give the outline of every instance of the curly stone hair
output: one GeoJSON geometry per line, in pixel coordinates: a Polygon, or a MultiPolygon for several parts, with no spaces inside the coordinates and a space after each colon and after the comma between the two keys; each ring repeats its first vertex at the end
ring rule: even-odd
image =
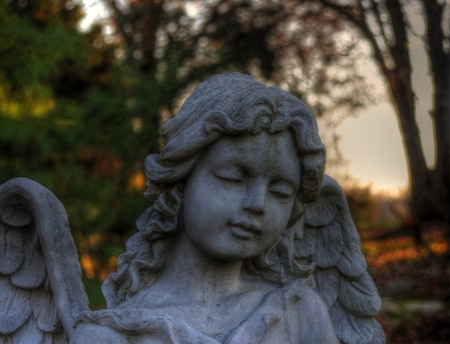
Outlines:
{"type": "Polygon", "coordinates": [[[147,179],[145,197],[155,203],[145,211],[137,221],[138,232],[129,239],[126,245],[126,252],[119,257],[117,272],[110,275],[102,287],[109,308],[116,306],[156,280],[164,267],[170,249],[182,229],[180,218],[183,203],[180,195],[184,182],[206,149],[223,135],[233,136],[247,134],[256,134],[262,130],[272,133],[280,132],[287,129],[292,132],[301,165],[301,177],[300,186],[289,222],[281,240],[268,251],[244,262],[249,272],[273,283],[282,284],[294,278],[309,277],[315,267],[301,265],[296,262],[293,255],[293,237],[301,228],[300,220],[303,213],[303,203],[314,202],[319,195],[325,163],[325,149],[318,134],[317,123],[310,109],[300,100],[278,87],[268,87],[256,81],[250,76],[237,73],[212,76],[209,80],[198,85],[192,94],[185,101],[178,115],[167,122],[163,129],[163,137],[165,145],[161,153],[149,155],[144,162],[147,179]]]}

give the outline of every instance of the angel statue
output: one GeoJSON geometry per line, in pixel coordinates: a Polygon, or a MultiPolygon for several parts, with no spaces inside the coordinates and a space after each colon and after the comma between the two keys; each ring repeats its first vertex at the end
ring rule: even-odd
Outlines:
{"type": "Polygon", "coordinates": [[[163,128],[164,147],[161,153],[149,155],[144,162],[147,179],[145,197],[154,203],[137,220],[138,232],[127,241],[125,253],[119,257],[117,271],[108,277],[101,287],[109,308],[90,312],[82,283],[76,250],[63,206],[49,190],[30,180],[19,178],[3,184],[0,190],[0,343],[178,343],[182,344],[257,343],[319,343],[376,344],[385,342],[383,330],[374,317],[382,305],[360,249],[360,240],[351,218],[343,191],[333,179],[324,175],[325,149],[319,137],[316,121],[310,109],[299,99],[277,87],[267,87],[247,75],[232,73],[214,76],[197,87],[184,103],[178,115],[168,121],[163,128]]]}

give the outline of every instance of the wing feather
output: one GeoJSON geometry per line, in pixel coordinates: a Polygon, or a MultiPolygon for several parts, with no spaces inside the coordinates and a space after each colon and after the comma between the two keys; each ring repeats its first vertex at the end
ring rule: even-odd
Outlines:
{"type": "Polygon", "coordinates": [[[24,258],[23,248],[24,240],[24,233],[20,230],[12,229],[8,228],[0,222],[0,274],[7,275],[12,275],[20,266],[24,258]]]}
{"type": "Polygon", "coordinates": [[[316,247],[316,243],[317,231],[316,227],[306,226],[305,225],[303,233],[303,237],[299,239],[294,241],[294,254],[295,258],[306,258],[310,256],[314,253],[316,247]]]}
{"type": "Polygon", "coordinates": [[[340,281],[339,300],[344,308],[359,316],[375,316],[381,308],[381,300],[378,294],[376,286],[366,270],[358,280],[350,280],[344,276],[341,276],[340,281]]]}
{"type": "Polygon", "coordinates": [[[379,323],[375,321],[373,327],[374,325],[374,335],[371,343],[369,344],[384,344],[386,341],[386,339],[384,331],[380,323],[379,323]]]}
{"type": "Polygon", "coordinates": [[[339,271],[334,268],[324,270],[324,269],[317,268],[314,273],[314,279],[316,286],[315,288],[317,292],[321,297],[325,304],[328,310],[335,303],[338,297],[339,287],[339,280],[340,276],[339,271]]]}
{"type": "Polygon", "coordinates": [[[39,184],[25,178],[16,178],[0,186],[0,343],[67,343],[73,330],[73,323],[80,312],[88,310],[87,299],[81,279],[81,272],[75,245],[71,236],[66,213],[63,206],[51,192],[39,184]]]}
{"type": "Polygon", "coordinates": [[[34,318],[30,318],[29,321],[25,322],[19,329],[12,334],[11,338],[13,344],[30,343],[42,343],[44,337],[44,333],[37,327],[36,322],[34,318]]]}
{"type": "Polygon", "coordinates": [[[367,268],[367,264],[364,257],[361,252],[361,245],[359,236],[348,209],[348,206],[344,196],[343,202],[344,207],[341,212],[343,226],[342,227],[343,231],[344,245],[341,257],[335,266],[345,275],[351,278],[358,278],[367,268]]]}
{"type": "Polygon", "coordinates": [[[337,206],[333,200],[326,198],[322,197],[313,203],[305,204],[305,222],[311,226],[316,227],[321,227],[331,223],[336,215],[337,211],[337,206]]]}
{"type": "Polygon", "coordinates": [[[11,194],[7,198],[1,209],[1,219],[3,223],[7,226],[14,228],[22,228],[26,226],[31,223],[32,218],[26,206],[23,201],[23,199],[20,195],[11,194]]]}
{"type": "Polygon", "coordinates": [[[346,244],[343,248],[341,257],[335,266],[340,270],[341,273],[350,278],[358,278],[367,268],[367,264],[364,257],[361,253],[355,253],[356,249],[353,247],[349,248],[346,244]]]}
{"type": "Polygon", "coordinates": [[[61,325],[62,327],[51,293],[46,291],[42,288],[37,290],[33,290],[31,295],[33,308],[33,314],[37,322],[37,325],[43,332],[54,333],[60,332],[62,330],[61,325]]]}
{"type": "Polygon", "coordinates": [[[338,337],[343,343],[350,344],[370,344],[373,339],[376,327],[376,322],[373,318],[353,316],[351,315],[343,309],[339,302],[336,302],[330,310],[329,312],[335,332],[338,337]]]}
{"type": "Polygon", "coordinates": [[[9,335],[13,333],[23,325],[27,321],[30,316],[32,311],[30,302],[30,291],[22,289],[14,288],[8,276],[0,276],[0,303],[2,306],[0,309],[0,334],[9,335]]]}
{"type": "Polygon", "coordinates": [[[343,246],[343,242],[342,231],[341,226],[339,222],[334,221],[322,227],[317,230],[317,238],[316,247],[315,251],[312,256],[313,261],[315,261],[318,266],[324,269],[329,268],[335,266],[338,260],[340,259],[343,246]]]}
{"type": "Polygon", "coordinates": [[[381,301],[372,279],[366,270],[367,266],[365,259],[361,251],[360,238],[352,220],[344,193],[337,183],[328,176],[324,176],[320,197],[317,201],[305,206],[305,217],[303,237],[294,242],[294,257],[305,263],[315,262],[317,267],[313,274],[316,285],[316,291],[321,297],[329,312],[335,332],[341,343],[350,344],[378,344],[385,343],[384,331],[379,324],[373,317],[379,310],[381,306],[381,301]]]}
{"type": "Polygon", "coordinates": [[[44,260],[43,255],[39,247],[35,247],[32,236],[28,235],[26,238],[24,245],[24,251],[28,253],[26,254],[22,263],[20,267],[11,277],[11,281],[14,286],[21,288],[29,289],[33,289],[38,287],[42,285],[44,281],[46,276],[46,272],[44,260]]]}

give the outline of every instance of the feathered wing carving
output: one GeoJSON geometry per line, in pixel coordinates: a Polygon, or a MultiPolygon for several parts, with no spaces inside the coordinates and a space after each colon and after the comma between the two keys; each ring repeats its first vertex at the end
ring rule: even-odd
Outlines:
{"type": "Polygon", "coordinates": [[[16,178],[0,186],[0,344],[7,343],[67,343],[72,333],[74,321],[80,312],[90,309],[81,279],[81,272],[75,245],[71,236],[66,212],[57,198],[47,189],[35,182],[24,178],[16,178]]]}
{"type": "Polygon", "coordinates": [[[330,316],[335,332],[341,343],[350,344],[376,344],[385,343],[385,336],[382,327],[374,318],[381,306],[381,301],[374,282],[366,270],[367,266],[360,248],[360,239],[350,214],[347,202],[344,194],[337,182],[325,174],[322,185],[320,198],[315,202],[305,205],[305,219],[302,238],[294,238],[294,256],[299,263],[316,263],[316,268],[313,274],[316,286],[316,291],[320,295],[329,311],[330,316]]]}

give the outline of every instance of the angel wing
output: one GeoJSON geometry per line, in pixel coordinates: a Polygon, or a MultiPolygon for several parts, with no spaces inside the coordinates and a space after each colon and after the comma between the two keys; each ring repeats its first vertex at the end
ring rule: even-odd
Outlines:
{"type": "Polygon", "coordinates": [[[88,302],[81,279],[81,272],[75,245],[71,236],[66,213],[63,206],[51,192],[40,184],[24,178],[16,178],[0,186],[0,344],[21,343],[67,343],[71,336],[74,322],[79,313],[88,309],[88,302]]]}
{"type": "Polygon", "coordinates": [[[313,274],[316,286],[316,292],[320,295],[328,309],[335,332],[341,343],[350,344],[374,344],[385,343],[385,336],[382,327],[374,318],[381,306],[381,301],[374,282],[366,270],[367,266],[365,259],[361,252],[360,239],[352,220],[344,193],[335,180],[325,174],[321,189],[321,195],[316,202],[305,205],[305,219],[302,238],[294,238],[294,256],[299,263],[316,263],[316,268],[313,274]]]}

